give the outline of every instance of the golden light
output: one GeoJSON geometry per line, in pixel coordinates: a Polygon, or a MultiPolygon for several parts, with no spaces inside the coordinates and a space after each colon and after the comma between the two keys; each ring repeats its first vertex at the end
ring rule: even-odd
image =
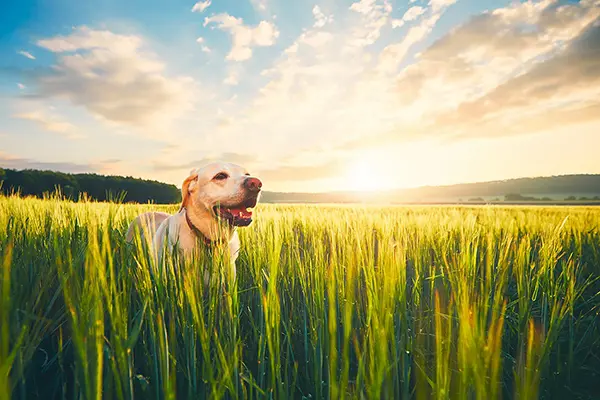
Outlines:
{"type": "Polygon", "coordinates": [[[346,185],[349,190],[356,191],[372,191],[385,189],[390,185],[388,173],[387,175],[386,168],[383,168],[381,161],[372,155],[370,155],[351,161],[348,169],[349,173],[346,177],[346,185]]]}

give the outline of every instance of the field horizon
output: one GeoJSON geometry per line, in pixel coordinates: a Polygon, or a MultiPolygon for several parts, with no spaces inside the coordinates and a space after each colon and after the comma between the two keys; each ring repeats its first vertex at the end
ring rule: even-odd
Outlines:
{"type": "MultiPolygon", "coordinates": [[[[487,204],[544,205],[600,205],[600,174],[566,174],[564,175],[528,177],[444,185],[434,185],[382,190],[317,192],[278,192],[269,190],[269,180],[263,182],[265,187],[261,196],[262,203],[302,204],[361,204],[365,203],[386,205],[401,204],[487,204]]],[[[0,191],[7,195],[13,193],[36,196],[41,198],[59,194],[75,200],[82,196],[102,201],[120,201],[143,204],[150,202],[158,204],[171,204],[181,201],[180,186],[157,181],[118,175],[82,174],[72,174],[55,171],[2,169],[0,166],[0,191]]]]}

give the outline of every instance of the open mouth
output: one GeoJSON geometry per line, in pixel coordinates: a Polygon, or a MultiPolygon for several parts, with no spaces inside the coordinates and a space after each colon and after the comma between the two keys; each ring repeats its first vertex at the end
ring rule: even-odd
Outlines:
{"type": "Polygon", "coordinates": [[[218,205],[213,207],[214,213],[221,219],[229,223],[229,225],[243,227],[248,226],[252,221],[252,209],[257,205],[257,197],[253,198],[247,199],[245,201],[237,205],[233,206],[218,205]]]}

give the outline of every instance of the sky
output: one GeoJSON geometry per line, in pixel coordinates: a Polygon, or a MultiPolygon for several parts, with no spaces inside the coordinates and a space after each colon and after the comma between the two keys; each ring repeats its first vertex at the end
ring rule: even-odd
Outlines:
{"type": "Polygon", "coordinates": [[[141,177],[180,185],[192,169],[216,160],[237,163],[262,179],[265,190],[307,192],[339,190],[373,190],[600,171],[600,0],[565,1],[419,0],[298,1],[282,0],[121,1],[15,0],[4,3],[0,21],[0,167],[45,169],[141,177]]]}

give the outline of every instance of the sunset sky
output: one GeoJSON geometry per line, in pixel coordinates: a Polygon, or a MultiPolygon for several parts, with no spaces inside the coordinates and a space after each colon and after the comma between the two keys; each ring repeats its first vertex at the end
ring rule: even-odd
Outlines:
{"type": "Polygon", "coordinates": [[[600,0],[564,1],[420,0],[391,1],[211,0],[202,1],[156,0],[15,0],[4,3],[0,19],[0,167],[50,169],[71,172],[93,172],[150,178],[180,185],[190,169],[216,159],[241,164],[263,180],[266,191],[321,191],[353,189],[381,189],[572,173],[600,173],[600,0]]]}

